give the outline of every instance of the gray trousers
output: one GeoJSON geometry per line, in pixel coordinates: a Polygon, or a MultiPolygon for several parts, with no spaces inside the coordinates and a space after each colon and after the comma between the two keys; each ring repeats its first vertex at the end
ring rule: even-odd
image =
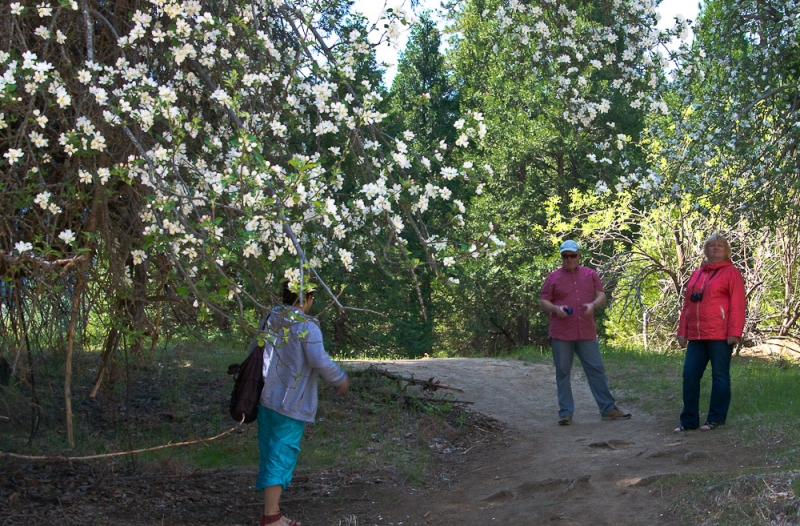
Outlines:
{"type": "Polygon", "coordinates": [[[570,375],[575,354],[577,355],[583,367],[589,386],[597,404],[601,415],[606,415],[615,408],[615,400],[610,390],[598,342],[597,340],[565,340],[551,339],[551,343],[556,371],[559,411],[559,417],[572,416],[574,412],[574,402],[571,387],[570,375]]]}

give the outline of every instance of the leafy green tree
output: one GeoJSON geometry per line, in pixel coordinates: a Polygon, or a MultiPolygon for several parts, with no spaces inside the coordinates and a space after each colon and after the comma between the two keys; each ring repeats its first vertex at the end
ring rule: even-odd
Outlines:
{"type": "Polygon", "coordinates": [[[512,7],[500,2],[477,0],[465,3],[455,15],[452,59],[459,76],[462,107],[482,111],[491,134],[475,161],[495,168],[482,193],[470,202],[470,229],[491,223],[493,233],[506,248],[492,258],[470,266],[471,300],[486,346],[509,346],[546,341],[546,319],[538,315],[538,292],[545,275],[559,264],[554,257],[561,236],[574,234],[549,231],[547,203],[555,203],[560,211],[569,211],[572,191],[614,190],[621,181],[646,177],[641,153],[634,145],[644,125],[644,112],[660,105],[647,97],[660,77],[657,70],[643,65],[632,66],[627,62],[650,53],[632,42],[649,33],[653,13],[643,13],[640,19],[625,19],[625,26],[615,26],[615,6],[593,2],[577,2],[557,9],[536,3],[512,7]]]}
{"type": "Polygon", "coordinates": [[[785,210],[798,207],[799,174],[797,148],[800,136],[798,91],[800,79],[800,29],[795,22],[800,12],[797,2],[762,2],[754,0],[712,0],[704,2],[695,31],[694,43],[675,53],[676,65],[665,99],[669,101],[672,117],[656,123],[650,137],[662,157],[663,193],[675,196],[682,193],[698,197],[708,195],[711,203],[731,215],[749,217],[756,226],[772,221],[780,223],[785,210]]]}
{"type": "Polygon", "coordinates": [[[460,220],[463,199],[471,187],[458,178],[444,188],[440,172],[452,159],[451,149],[446,146],[455,142],[458,131],[453,125],[459,117],[457,95],[440,50],[441,36],[433,20],[426,14],[411,29],[408,43],[399,60],[398,72],[386,97],[387,124],[381,132],[380,139],[398,146],[399,150],[410,149],[427,155],[426,163],[408,170],[410,180],[424,189],[411,213],[419,218],[417,225],[421,235],[410,237],[402,247],[403,257],[392,256],[378,243],[373,243],[373,265],[362,265],[347,277],[348,294],[358,298],[357,304],[386,314],[388,322],[355,315],[339,321],[342,339],[336,345],[357,342],[361,350],[379,348],[379,353],[418,357],[431,352],[434,345],[434,328],[436,309],[432,296],[436,281],[442,278],[441,263],[431,259],[428,244],[439,244],[431,226],[435,224],[439,228],[460,220]],[[432,199],[443,192],[446,197],[439,201],[432,199]],[[422,220],[421,212],[426,212],[427,220],[422,220]]]}
{"type": "Polygon", "coordinates": [[[455,79],[452,72],[447,66],[444,55],[441,50],[442,40],[440,32],[430,14],[426,11],[411,29],[407,46],[399,57],[397,73],[394,79],[389,93],[390,101],[390,123],[385,132],[399,136],[404,130],[412,130],[415,135],[413,141],[427,151],[433,152],[440,149],[440,141],[453,142],[457,139],[457,130],[452,126],[458,118],[459,105],[455,79]]]}
{"type": "MultiPolygon", "coordinates": [[[[70,382],[73,351],[96,344],[86,320],[114,320],[102,347],[113,350],[121,331],[145,345],[145,330],[155,343],[164,321],[228,320],[250,326],[254,312],[265,310],[282,279],[302,288],[313,273],[322,291],[341,312],[351,306],[341,304],[326,279],[370,262],[368,251],[375,242],[400,265],[416,265],[405,247],[408,238],[419,237],[428,264],[441,260],[448,241],[417,204],[420,190],[407,171],[416,163],[424,167],[425,156],[380,136],[385,113],[364,20],[349,16],[350,0],[276,2],[176,0],[114,2],[65,1],[52,6],[11,2],[0,7],[0,191],[3,231],[0,241],[0,269],[5,279],[0,334],[9,349],[22,349],[32,318],[63,330],[52,347],[65,347],[65,398],[68,442],[73,443],[70,382]],[[426,242],[436,233],[437,245],[426,242]]],[[[389,27],[402,23],[405,15],[392,11],[383,18],[389,27]]],[[[444,191],[427,196],[432,203],[445,198],[444,191]]]]}
{"type": "MultiPolygon", "coordinates": [[[[661,84],[661,96],[670,109],[668,114],[650,114],[643,144],[657,181],[638,191],[639,200],[630,204],[646,217],[661,217],[673,232],[684,231],[686,218],[694,218],[691,236],[674,236],[678,246],[683,238],[693,241],[681,247],[686,255],[697,249],[691,243],[699,243],[712,231],[722,231],[734,244],[734,261],[744,273],[748,291],[748,336],[752,341],[796,332],[797,308],[795,300],[797,259],[792,248],[798,241],[794,222],[800,202],[797,155],[798,127],[798,43],[795,20],[800,10],[796,3],[767,3],[745,0],[713,0],[704,3],[694,33],[696,38],[672,53],[673,65],[667,83],[661,84]],[[681,210],[677,216],[668,210],[681,210]]],[[[643,293],[661,290],[672,297],[671,306],[680,302],[681,287],[664,288],[635,279],[635,269],[625,277],[643,293]]],[[[660,245],[653,232],[643,231],[638,243],[660,245]]],[[[680,272],[672,281],[685,286],[686,272],[680,272]]],[[[665,330],[676,320],[665,319],[665,330]]],[[[679,256],[676,269],[684,267],[679,256]]]]}

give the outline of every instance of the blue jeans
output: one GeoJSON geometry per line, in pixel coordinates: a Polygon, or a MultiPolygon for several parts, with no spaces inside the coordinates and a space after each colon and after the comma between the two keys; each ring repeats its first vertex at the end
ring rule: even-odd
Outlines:
{"type": "Polygon", "coordinates": [[[683,371],[683,395],[684,407],[680,417],[681,424],[688,429],[695,429],[700,426],[699,411],[700,383],[708,363],[711,362],[712,374],[712,385],[709,409],[706,421],[721,424],[725,424],[731,398],[730,365],[733,346],[728,344],[726,340],[694,340],[688,342],[683,371]]]}
{"type": "Polygon", "coordinates": [[[570,374],[575,354],[577,355],[583,367],[589,386],[597,404],[601,415],[606,415],[615,408],[615,400],[611,393],[600,351],[598,340],[578,340],[572,341],[551,339],[551,343],[556,371],[559,411],[559,417],[573,416],[574,404],[571,387],[570,374]]]}

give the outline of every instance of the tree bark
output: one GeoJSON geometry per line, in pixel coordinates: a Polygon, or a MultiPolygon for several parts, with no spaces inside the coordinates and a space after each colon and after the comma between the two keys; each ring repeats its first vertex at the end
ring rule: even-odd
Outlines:
{"type": "Polygon", "coordinates": [[[73,295],[70,322],[67,334],[67,349],[65,363],[65,381],[64,385],[65,407],[65,413],[68,441],[70,448],[75,448],[73,424],[73,417],[71,401],[71,386],[72,364],[75,339],[75,329],[77,325],[80,309],[80,302],[85,282],[84,273],[79,272],[73,295]]]}
{"type": "Polygon", "coordinates": [[[89,396],[90,399],[95,399],[100,387],[111,356],[116,348],[119,338],[119,332],[116,327],[112,327],[107,337],[101,359],[101,366],[96,379],[92,390],[89,396]]]}

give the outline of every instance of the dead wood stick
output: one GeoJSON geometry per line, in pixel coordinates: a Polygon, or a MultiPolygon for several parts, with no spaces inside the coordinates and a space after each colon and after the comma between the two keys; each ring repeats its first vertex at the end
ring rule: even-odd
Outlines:
{"type": "Polygon", "coordinates": [[[0,458],[7,457],[27,460],[42,461],[80,461],[100,459],[116,457],[135,454],[163,449],[200,443],[206,443],[218,439],[231,433],[241,426],[244,422],[244,416],[242,420],[229,430],[212,437],[177,443],[170,443],[158,446],[122,452],[77,457],[57,456],[34,456],[9,453],[0,451],[0,458]]]}
{"type": "Polygon", "coordinates": [[[408,377],[395,373],[380,369],[374,369],[374,372],[382,376],[395,380],[405,381],[411,384],[418,385],[425,389],[433,391],[440,389],[446,389],[464,393],[462,389],[451,386],[445,385],[435,382],[434,376],[427,380],[418,380],[412,376],[408,377]]]}
{"type": "Polygon", "coordinates": [[[468,401],[455,400],[444,398],[439,398],[435,399],[433,398],[423,399],[418,396],[406,395],[394,395],[396,399],[400,400],[400,399],[408,401],[414,401],[416,402],[423,401],[427,403],[435,403],[457,405],[459,404],[465,406],[470,405],[474,405],[474,402],[468,401]]]}

